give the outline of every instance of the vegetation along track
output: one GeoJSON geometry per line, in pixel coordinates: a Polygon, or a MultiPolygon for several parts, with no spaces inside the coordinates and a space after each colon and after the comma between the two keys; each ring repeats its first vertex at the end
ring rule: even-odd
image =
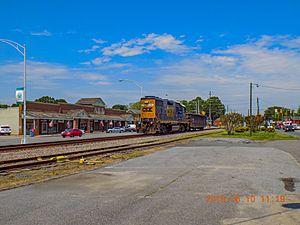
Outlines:
{"type": "MultiPolygon", "coordinates": [[[[92,149],[69,152],[64,153],[60,154],[55,154],[41,155],[39,156],[22,158],[0,161],[0,171],[7,171],[13,169],[30,167],[31,166],[36,166],[56,163],[57,157],[62,156],[67,157],[68,160],[78,159],[84,157],[88,157],[103,154],[117,152],[126,151],[141,148],[146,148],[175,142],[189,139],[210,134],[217,131],[205,131],[200,133],[194,134],[189,134],[185,136],[167,139],[165,140],[155,140],[147,141],[137,144],[127,144],[115,146],[105,147],[92,149]]],[[[219,131],[221,130],[216,130],[219,131]]]]}

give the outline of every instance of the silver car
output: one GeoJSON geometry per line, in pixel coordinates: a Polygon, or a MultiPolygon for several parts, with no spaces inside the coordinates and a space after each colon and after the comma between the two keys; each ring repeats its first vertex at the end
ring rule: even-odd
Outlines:
{"type": "Polygon", "coordinates": [[[121,127],[115,127],[107,129],[107,131],[105,132],[110,133],[121,133],[125,132],[125,128],[121,127]]]}

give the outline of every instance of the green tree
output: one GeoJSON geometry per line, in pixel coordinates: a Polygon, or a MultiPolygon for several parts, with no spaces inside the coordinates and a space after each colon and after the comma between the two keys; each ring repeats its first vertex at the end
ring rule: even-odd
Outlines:
{"type": "Polygon", "coordinates": [[[220,116],[225,114],[225,108],[224,103],[223,105],[221,101],[217,96],[213,96],[209,98],[204,102],[204,104],[203,108],[207,116],[208,114],[209,116],[209,109],[211,105],[211,110],[212,120],[214,120],[218,118],[220,118],[220,116]]]}
{"type": "Polygon", "coordinates": [[[8,108],[9,106],[10,105],[4,104],[0,104],[0,108],[8,108]]]}
{"type": "Polygon", "coordinates": [[[66,103],[68,102],[64,99],[56,99],[56,103],[66,103]]]}
{"type": "Polygon", "coordinates": [[[241,126],[243,119],[242,115],[238,113],[229,113],[225,115],[221,115],[220,119],[221,119],[222,124],[224,125],[226,130],[229,136],[230,135],[234,134],[234,129],[239,126],[241,126]]]}
{"type": "Polygon", "coordinates": [[[128,110],[128,106],[127,105],[117,104],[111,107],[114,109],[124,110],[127,111],[128,110]]]}
{"type": "Polygon", "coordinates": [[[48,96],[43,96],[43,97],[36,99],[35,102],[50,103],[55,104],[62,103],[66,103],[68,102],[64,99],[56,99],[52,97],[48,96]]]}
{"type": "Polygon", "coordinates": [[[185,105],[187,111],[191,113],[198,113],[196,112],[201,113],[203,111],[204,101],[201,97],[197,96],[196,98],[191,100],[192,101],[181,100],[180,103],[184,105],[185,105]]]}
{"type": "Polygon", "coordinates": [[[285,108],[280,106],[271,106],[273,107],[269,107],[264,111],[265,119],[268,120],[274,120],[272,121],[283,120],[281,119],[285,116],[292,116],[294,112],[292,109],[285,108]]]}
{"type": "MultiPolygon", "coordinates": [[[[263,125],[264,123],[264,117],[260,115],[255,115],[257,116],[252,115],[252,131],[255,132],[259,130],[259,126],[263,125]]],[[[251,130],[250,121],[251,116],[250,118],[250,116],[246,116],[245,119],[246,124],[251,130]]]]}
{"type": "Polygon", "coordinates": [[[132,103],[129,104],[129,108],[135,110],[140,110],[140,101],[132,103]]]}
{"type": "Polygon", "coordinates": [[[300,106],[299,106],[296,113],[298,117],[299,115],[300,117],[300,106]]]}

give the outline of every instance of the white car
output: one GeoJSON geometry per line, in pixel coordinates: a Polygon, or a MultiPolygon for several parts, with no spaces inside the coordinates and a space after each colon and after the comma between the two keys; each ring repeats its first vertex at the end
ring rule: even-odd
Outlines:
{"type": "Polygon", "coordinates": [[[11,133],[11,129],[9,125],[0,125],[0,135],[6,135],[4,134],[10,135],[11,133]]]}
{"type": "Polygon", "coordinates": [[[295,124],[297,125],[293,125],[295,130],[300,130],[300,124],[295,124]]]}

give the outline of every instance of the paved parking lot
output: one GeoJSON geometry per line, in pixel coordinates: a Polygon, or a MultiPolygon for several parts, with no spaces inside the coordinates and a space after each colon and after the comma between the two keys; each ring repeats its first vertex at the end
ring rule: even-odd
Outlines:
{"type": "Polygon", "coordinates": [[[97,170],[29,186],[0,192],[0,212],[1,224],[44,224],[107,224],[146,225],[203,224],[207,225],[228,224],[262,224],[286,224],[295,225],[300,223],[300,216],[299,209],[291,209],[283,208],[281,204],[300,202],[300,169],[299,165],[293,156],[275,147],[268,147],[255,143],[247,143],[236,140],[211,141],[203,139],[195,141],[149,155],[129,160],[97,170]],[[240,202],[208,202],[210,196],[223,196],[227,197],[236,196],[240,197],[240,202]],[[284,177],[296,179],[292,189],[283,182],[284,177]],[[284,196],[284,202],[277,202],[277,196],[284,196]],[[270,202],[262,202],[262,198],[268,197],[270,202]],[[249,196],[254,196],[252,200],[248,202],[249,196]]]}
{"type": "MultiPolygon", "coordinates": [[[[61,135],[58,134],[54,135],[43,135],[32,137],[27,136],[27,143],[47,142],[58,141],[60,141],[72,139],[78,139],[87,138],[102,137],[113,136],[124,135],[128,135],[137,134],[133,132],[117,133],[116,133],[96,132],[95,132],[91,134],[85,134],[81,137],[77,137],[69,138],[71,137],[62,138],[61,135]]],[[[6,136],[2,135],[0,137],[0,146],[15,144],[20,144],[23,136],[13,136],[15,135],[10,136],[4,135],[6,136]]]]}

